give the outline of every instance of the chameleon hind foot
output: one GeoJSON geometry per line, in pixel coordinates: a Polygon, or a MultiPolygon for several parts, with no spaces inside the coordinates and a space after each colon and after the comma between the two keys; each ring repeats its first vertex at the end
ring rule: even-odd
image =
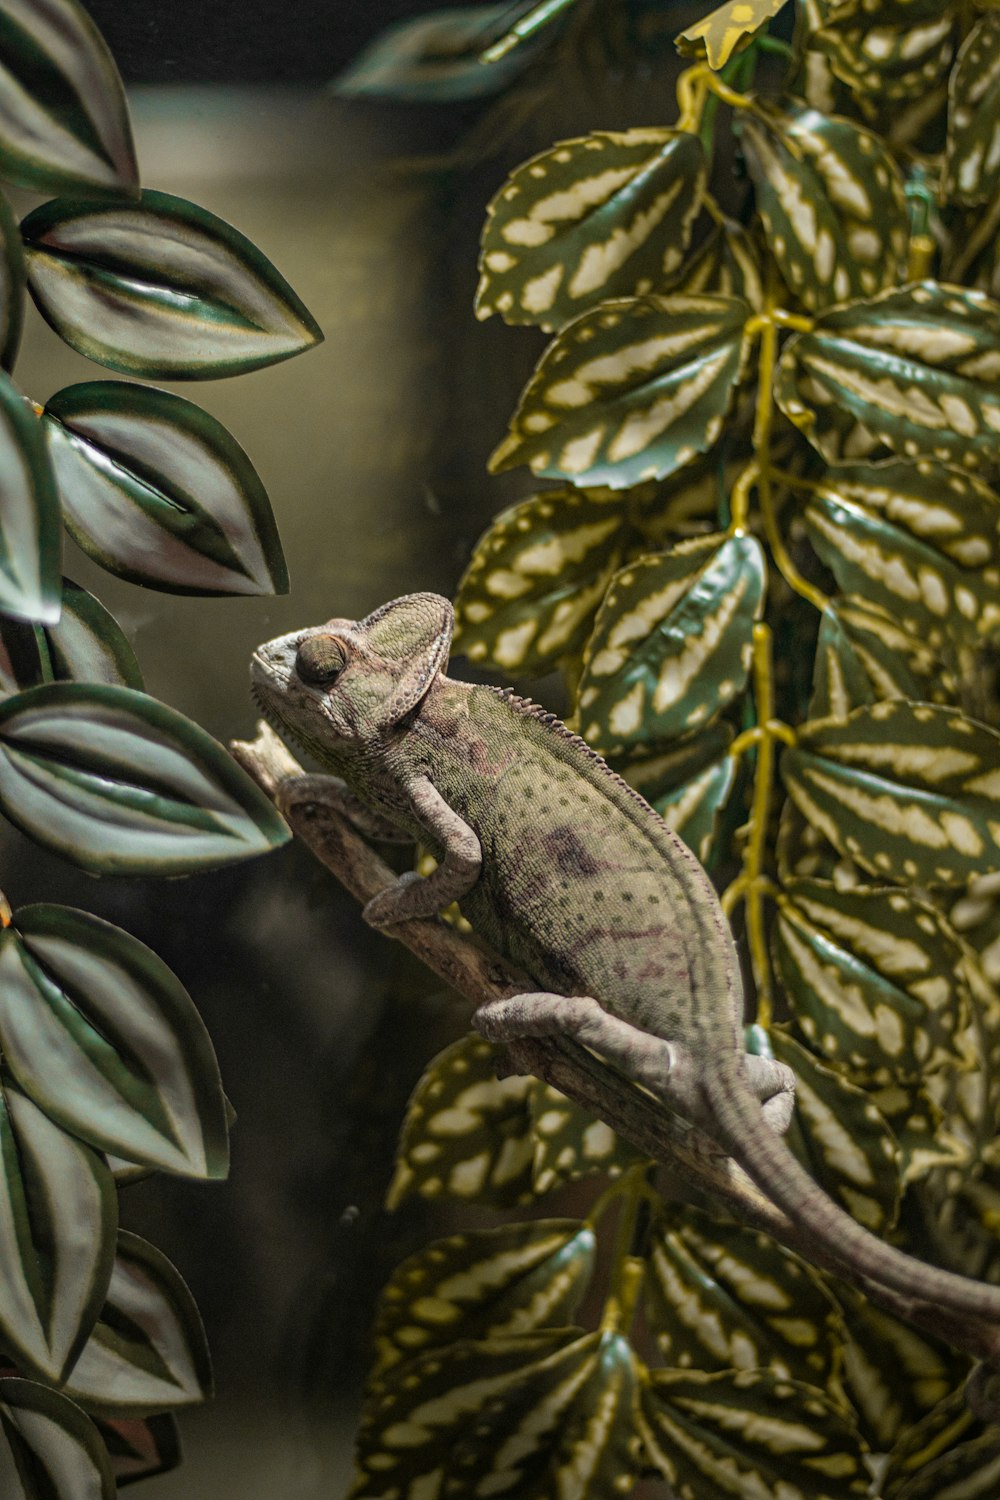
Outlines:
{"type": "Polygon", "coordinates": [[[790,1126],[794,1110],[795,1098],[795,1074],[788,1066],[775,1060],[752,1054],[745,1054],[744,1062],[747,1081],[752,1091],[761,1102],[764,1118],[777,1134],[784,1134],[790,1126]]]}

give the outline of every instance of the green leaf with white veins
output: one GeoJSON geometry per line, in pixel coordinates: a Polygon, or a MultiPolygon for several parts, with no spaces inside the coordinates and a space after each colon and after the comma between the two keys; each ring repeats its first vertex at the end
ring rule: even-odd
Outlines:
{"type": "Polygon", "coordinates": [[[17,909],[12,923],[0,935],[0,1045],[7,1065],[25,1092],[52,1118],[95,1147],[133,1162],[196,1178],[224,1177],[228,1166],[226,1113],[217,1064],[207,1032],[185,988],[155,953],[126,932],[98,918],[68,907],[40,904],[17,909]]]}
{"type": "Polygon", "coordinates": [[[287,572],[267,494],[248,456],[221,423],[193,403],[175,394],[132,383],[100,380],[67,387],[48,400],[42,419],[68,532],[83,550],[109,571],[139,584],[177,593],[244,595],[286,592],[287,572]]]}
{"type": "Polygon", "coordinates": [[[138,172],[122,81],[107,46],[84,7],[75,0],[5,0],[0,15],[0,81],[4,102],[0,131],[0,176],[36,191],[134,197],[138,190],[138,172]]]}
{"type": "Polygon", "coordinates": [[[548,330],[561,326],[599,301],[657,290],[682,263],[705,181],[704,155],[699,137],[681,130],[637,129],[624,132],[596,132],[584,138],[564,141],[519,166],[490,203],[482,238],[476,312],[483,319],[498,311],[510,324],[536,324],[548,330]]]}
{"type": "Polygon", "coordinates": [[[7,1492],[6,1500],[115,1500],[116,1490],[112,1463],[96,1426],[72,1400],[48,1387],[20,1378],[0,1378],[0,1424],[17,1470],[16,1490],[7,1492]]]}
{"type": "MultiPolygon", "coordinates": [[[[837,1284],[837,1299],[844,1309],[844,1384],[864,1435],[877,1451],[886,1452],[902,1434],[912,1434],[918,1422],[957,1385],[965,1364],[962,1356],[929,1339],[921,1331],[898,1319],[842,1283],[837,1284]]],[[[962,1404],[966,1418],[972,1416],[962,1404]]]]}
{"type": "Polygon", "coordinates": [[[814,310],[858,296],[870,296],[904,280],[908,222],[902,175],[877,136],[852,121],[791,105],[782,113],[745,112],[740,121],[740,136],[768,244],[789,287],[807,308],[814,310]]]}
{"type": "Polygon", "coordinates": [[[737,765],[728,752],[734,733],[726,722],[717,722],[706,729],[651,755],[615,763],[615,768],[629,784],[639,791],[705,865],[711,858],[719,816],[732,790],[737,765]]]}
{"type": "Polygon", "coordinates": [[[533,1167],[533,1188],[536,1196],[541,1196],[568,1182],[598,1173],[614,1178],[643,1159],[637,1149],[617,1134],[612,1128],[549,1084],[535,1078],[531,1082],[528,1099],[534,1142],[533,1167]]]}
{"type": "Polygon", "coordinates": [[[137,204],[105,204],[61,198],[37,208],[22,222],[31,294],[44,317],[64,340],[85,356],[126,374],[173,379],[200,379],[236,374],[289,358],[321,340],[322,334],[306,308],[269,260],[242,234],[214,214],[174,195],[146,190],[137,204]]]}
{"type": "Polygon", "coordinates": [[[0,373],[0,471],[3,475],[3,503],[0,509],[0,612],[22,619],[47,623],[58,620],[60,593],[60,512],[58,496],[41,429],[27,402],[5,374],[0,373]]]}
{"type": "Polygon", "coordinates": [[[961,48],[950,80],[948,136],[941,187],[942,197],[949,201],[965,205],[976,205],[990,199],[1000,187],[1000,13],[988,12],[978,19],[961,48]]]}
{"type": "Polygon", "coordinates": [[[0,616],[0,696],[6,696],[51,680],[62,681],[101,682],[142,689],[142,678],[132,647],[112,615],[89,593],[64,576],[60,616],[57,624],[40,627],[0,616]]]}
{"type": "Polygon", "coordinates": [[[0,1339],[19,1362],[50,1381],[62,1381],[89,1335],[104,1303],[112,1269],[117,1221],[117,1197],[110,1172],[99,1154],[61,1129],[28,1099],[7,1076],[0,1076],[0,1263],[5,1268],[0,1284],[0,1339]]]}
{"type": "Polygon", "coordinates": [[[954,700],[955,686],[933,649],[904,629],[882,610],[870,607],[867,601],[852,595],[831,600],[823,612],[817,642],[808,718],[845,717],[851,710],[862,705],[889,698],[947,702],[954,700]]]}
{"type": "Polygon", "coordinates": [[[0,704],[0,809],[27,835],[93,873],[182,874],[260,854],[286,841],[290,834],[267,797],[215,740],[191,720],[144,694],[122,687],[56,682],[19,693],[0,704]]]}
{"type": "Polygon", "coordinates": [[[971,876],[1000,870],[1000,733],[949,707],[889,700],[856,709],[845,719],[808,722],[798,732],[796,744],[782,753],[781,772],[790,796],[809,821],[842,853],[850,856],[870,874],[908,885],[961,885],[971,876]]]}
{"type": "Polygon", "coordinates": [[[761,545],[750,535],[714,535],[692,539],[662,554],[640,558],[615,575],[600,610],[586,650],[578,692],[579,719],[585,739],[604,754],[677,736],[704,725],[744,688],[750,663],[753,624],[763,605],[765,562],[761,545]]]}
{"type": "Polygon", "coordinates": [[[523,393],[508,434],[491,457],[490,468],[497,472],[527,462],[535,473],[587,486],[625,488],[670,474],[711,446],[720,433],[747,355],[744,327],[751,310],[741,299],[709,296],[648,296],[604,303],[566,326],[550,344],[523,393]]]}
{"type": "Polygon", "coordinates": [[[943,81],[952,61],[956,18],[947,0],[937,0],[931,5],[909,8],[903,20],[903,7],[893,7],[883,19],[877,6],[875,16],[846,7],[844,13],[811,34],[808,45],[826,54],[835,75],[857,95],[876,95],[883,105],[891,101],[915,99],[932,93],[943,81]]]}

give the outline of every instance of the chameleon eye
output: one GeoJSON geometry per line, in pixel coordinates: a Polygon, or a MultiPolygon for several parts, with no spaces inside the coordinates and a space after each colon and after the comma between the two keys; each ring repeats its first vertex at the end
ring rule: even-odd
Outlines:
{"type": "Polygon", "coordinates": [[[311,636],[302,641],[297,650],[295,664],[297,674],[303,682],[317,685],[332,683],[346,665],[346,657],[342,644],[332,636],[311,636]]]}

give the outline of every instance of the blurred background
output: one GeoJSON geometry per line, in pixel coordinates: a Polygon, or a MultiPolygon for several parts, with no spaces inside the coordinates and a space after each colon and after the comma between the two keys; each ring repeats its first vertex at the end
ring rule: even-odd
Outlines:
{"type": "MultiPolygon", "coordinates": [[[[598,128],[668,122],[674,114],[670,49],[655,67],[616,60],[614,40],[512,111],[492,104],[420,105],[341,99],[327,85],[387,23],[431,8],[414,0],[210,0],[83,0],[105,35],[129,88],[144,184],[188,197],[238,226],[279,267],[324,329],[326,343],[299,359],[238,378],[178,387],[220,418],[248,451],[270,493],[292,578],[288,597],[268,600],[174,598],[118,582],[68,546],[64,571],[101,597],[133,639],[150,692],[192,716],[223,741],[253,732],[247,660],[258,641],[335,615],[360,616],[393,595],[421,588],[451,593],[475,540],[496,509],[531,492],[523,474],[491,481],[484,470],[544,338],[473,320],[476,245],[485,205],[511,166],[560,137],[598,128]]],[[[227,1091],[238,1113],[230,1181],[205,1187],[157,1177],[124,1190],[123,1222],[164,1249],[188,1280],[207,1324],[219,1392],[214,1405],[181,1417],[185,1464],[141,1489],[152,1500],[334,1497],[344,1492],[373,1300],[390,1267],[423,1240],[452,1226],[415,1206],[389,1217],[380,1209],[405,1096],[430,1056],[465,1027],[463,1015],[389,943],[365,930],[355,905],[295,848],[227,873],[169,882],[85,878],[6,829],[2,835],[3,887],[12,902],[67,901],[117,922],[157,949],[190,989],[215,1042],[227,1091]]],[[[38,402],[65,384],[100,374],[32,315],[17,370],[21,386],[38,402]]],[[[668,6],[671,35],[704,7],[668,6]]]]}

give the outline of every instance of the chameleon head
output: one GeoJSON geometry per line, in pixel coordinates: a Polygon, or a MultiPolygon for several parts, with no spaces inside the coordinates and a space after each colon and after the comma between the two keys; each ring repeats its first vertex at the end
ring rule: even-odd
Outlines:
{"type": "Polygon", "coordinates": [[[446,668],[454,623],[452,605],[441,596],[420,592],[393,600],[358,622],[336,618],[310,630],[293,632],[263,644],[253,655],[251,669],[253,694],[265,715],[322,758],[339,749],[345,754],[383,740],[386,734],[419,704],[435,679],[446,668]]]}

